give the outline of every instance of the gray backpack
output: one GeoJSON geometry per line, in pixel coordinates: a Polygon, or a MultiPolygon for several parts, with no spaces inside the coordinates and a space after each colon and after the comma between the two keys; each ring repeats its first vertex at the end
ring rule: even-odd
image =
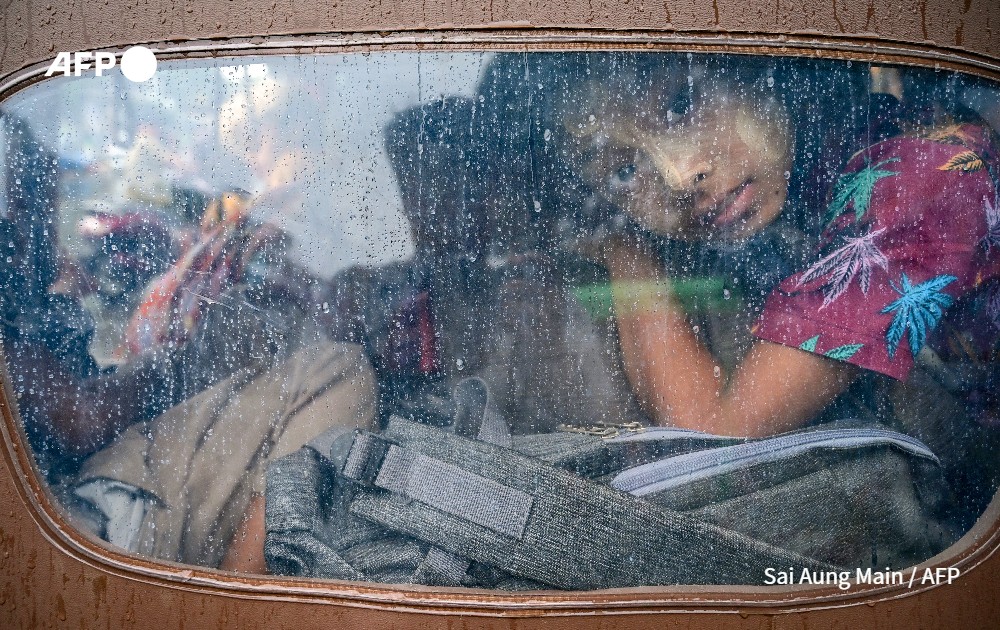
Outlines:
{"type": "Polygon", "coordinates": [[[457,386],[451,404],[452,426],[444,429],[394,416],[382,432],[331,431],[270,466],[267,477],[265,558],[272,573],[352,580],[507,589],[590,589],[669,584],[761,584],[767,568],[823,571],[910,566],[943,550],[959,536],[947,523],[948,492],[936,457],[918,440],[874,426],[843,422],[758,440],[718,436],[683,429],[606,426],[511,437],[503,418],[490,406],[488,390],[480,379],[468,379],[457,386]]]}

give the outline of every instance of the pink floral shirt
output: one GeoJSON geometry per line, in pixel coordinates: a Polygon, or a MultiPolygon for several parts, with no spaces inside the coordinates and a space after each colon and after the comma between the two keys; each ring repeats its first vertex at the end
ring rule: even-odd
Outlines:
{"type": "MultiPolygon", "coordinates": [[[[965,123],[936,130],[921,137],[899,136],[876,144],[853,156],[836,184],[824,219],[827,224],[816,260],[807,270],[785,279],[769,297],[755,332],[759,338],[845,361],[905,381],[920,350],[950,332],[964,336],[947,324],[957,312],[971,310],[993,322],[989,346],[995,345],[1000,321],[1000,206],[996,181],[999,155],[989,128],[965,123]],[[963,308],[952,308],[961,299],[963,308]]],[[[966,336],[957,340],[959,345],[972,343],[966,336]]]]}

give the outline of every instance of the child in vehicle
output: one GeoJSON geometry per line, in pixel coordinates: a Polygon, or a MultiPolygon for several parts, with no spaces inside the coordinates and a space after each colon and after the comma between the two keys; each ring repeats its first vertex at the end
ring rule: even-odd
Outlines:
{"type": "MultiPolygon", "coordinates": [[[[863,128],[869,142],[849,143],[845,132],[833,146],[860,149],[832,181],[832,194],[824,209],[807,200],[837,162],[816,145],[804,151],[800,139],[822,115],[822,108],[805,112],[804,88],[795,85],[796,65],[785,66],[786,75],[741,69],[740,62],[712,59],[672,65],[623,58],[633,65],[611,86],[582,82],[575,114],[564,119],[581,172],[601,195],[622,210],[640,228],[605,239],[600,256],[609,272],[624,363],[633,390],[653,422],[728,435],[765,436],[796,429],[814,420],[855,383],[888,391],[894,387],[878,374],[908,384],[936,371],[938,381],[948,380],[943,365],[951,358],[980,365],[979,380],[992,378],[997,331],[979,324],[992,313],[996,323],[998,284],[997,146],[995,132],[959,106],[944,107],[932,90],[910,85],[913,98],[904,130],[884,139],[863,128]],[[656,244],[663,239],[740,244],[788,213],[800,212],[806,225],[821,222],[819,251],[771,292],[752,332],[757,339],[741,362],[730,371],[706,347],[677,301],[656,244]]],[[[961,428],[947,416],[921,438],[932,444],[939,437],[948,464],[960,466],[953,442],[975,442],[979,427],[961,428]]],[[[975,493],[980,508],[993,492],[995,472],[970,472],[968,467],[958,474],[959,494],[975,493]]],[[[968,383],[951,389],[978,388],[979,394],[992,388],[968,383]]]]}

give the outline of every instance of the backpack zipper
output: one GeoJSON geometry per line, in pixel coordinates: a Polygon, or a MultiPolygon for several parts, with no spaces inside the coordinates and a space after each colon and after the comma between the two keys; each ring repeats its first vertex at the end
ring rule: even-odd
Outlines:
{"type": "MultiPolygon", "coordinates": [[[[830,429],[788,434],[763,440],[687,453],[659,460],[624,470],[611,481],[611,487],[639,496],[655,493],[699,480],[710,478],[755,465],[784,460],[817,449],[850,449],[881,445],[891,445],[911,454],[940,463],[937,457],[919,440],[897,432],[870,428],[854,429],[830,429]]],[[[637,439],[627,435],[615,439],[637,439]]],[[[671,432],[686,431],[682,429],[667,429],[671,432]]],[[[696,436],[704,438],[708,433],[696,436]]]]}

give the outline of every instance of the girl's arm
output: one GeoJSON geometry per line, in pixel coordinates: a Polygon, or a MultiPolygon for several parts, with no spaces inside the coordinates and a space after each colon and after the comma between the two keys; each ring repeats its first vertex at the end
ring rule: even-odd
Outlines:
{"type": "Polygon", "coordinates": [[[696,336],[682,309],[671,296],[669,287],[653,254],[630,244],[615,242],[606,245],[605,258],[612,280],[614,305],[626,372],[640,403],[658,424],[690,428],[717,434],[759,437],[797,428],[821,410],[848,387],[858,374],[860,368],[797,349],[764,341],[757,342],[733,375],[728,375],[696,336]]]}

